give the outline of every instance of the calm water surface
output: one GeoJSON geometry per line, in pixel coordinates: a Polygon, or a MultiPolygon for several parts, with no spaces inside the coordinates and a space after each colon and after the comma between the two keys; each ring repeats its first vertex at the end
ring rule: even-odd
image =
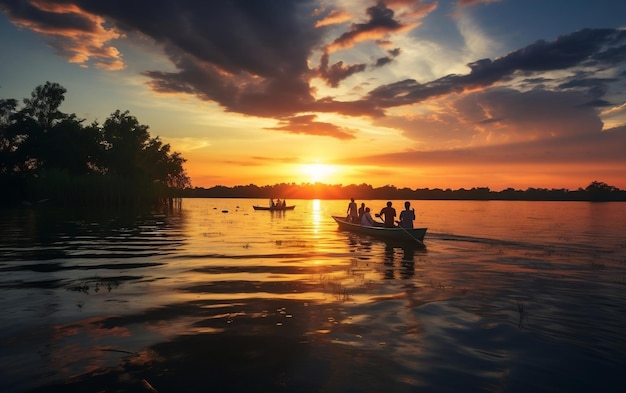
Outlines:
{"type": "MultiPolygon", "coordinates": [[[[346,213],[347,201],[292,200],[296,210],[279,213],[253,210],[252,204],[267,204],[266,200],[236,199],[184,199],[181,208],[166,212],[130,213],[52,209],[44,206],[0,211],[0,392],[53,391],[109,392],[113,391],[214,392],[622,392],[626,391],[626,203],[414,201],[418,226],[429,227],[424,248],[398,245],[339,231],[329,215],[346,213]]],[[[386,201],[359,201],[378,211],[386,201]]],[[[393,201],[398,210],[404,201],[393,201]]]]}

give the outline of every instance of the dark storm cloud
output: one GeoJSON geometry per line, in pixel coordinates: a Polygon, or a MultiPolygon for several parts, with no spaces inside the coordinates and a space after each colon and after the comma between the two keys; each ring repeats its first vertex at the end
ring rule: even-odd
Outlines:
{"type": "MultiPolygon", "coordinates": [[[[36,20],[39,27],[45,22],[52,27],[44,31],[41,27],[36,31],[53,36],[63,29],[72,29],[81,21],[92,21],[92,26],[85,24],[79,31],[104,27],[129,34],[138,33],[149,38],[162,47],[176,68],[176,73],[152,69],[143,73],[150,78],[149,85],[156,90],[165,93],[191,93],[203,99],[217,102],[228,111],[265,116],[282,116],[303,111],[314,101],[309,84],[313,72],[309,69],[308,60],[312,49],[319,45],[322,29],[315,28],[314,8],[318,4],[312,0],[284,0],[262,1],[253,0],[221,1],[180,0],[147,2],[138,0],[113,0],[101,1],[79,0],[46,0],[30,1],[0,0],[4,11],[10,15],[20,15],[21,25],[32,26],[36,20]]],[[[93,43],[80,49],[72,48],[65,38],[54,44],[61,51],[74,51],[86,57],[103,54],[95,52],[93,43]]],[[[110,34],[107,39],[113,39],[119,36],[110,34]]]]}
{"type": "Polygon", "coordinates": [[[261,78],[245,73],[238,75],[226,77],[222,69],[206,62],[199,61],[196,57],[181,52],[170,57],[179,71],[175,72],[148,71],[143,73],[150,78],[149,85],[156,91],[164,93],[185,93],[192,94],[204,100],[217,102],[227,111],[267,117],[278,116],[283,116],[306,110],[314,101],[310,94],[308,82],[304,79],[294,77],[276,78],[261,78]]]}
{"type": "MultiPolygon", "coordinates": [[[[137,31],[164,45],[167,54],[176,68],[177,72],[146,71],[151,88],[164,93],[191,93],[205,100],[215,101],[228,111],[268,117],[281,117],[314,109],[325,112],[338,112],[356,116],[380,113],[366,103],[338,103],[329,98],[315,102],[309,83],[310,78],[321,73],[308,68],[308,61],[312,50],[320,45],[322,30],[315,27],[315,1],[278,0],[269,2],[252,0],[211,2],[186,0],[156,2],[143,11],[140,1],[120,1],[90,2],[85,0],[80,3],[88,11],[105,16],[125,31],[137,31]]],[[[321,75],[333,86],[353,74],[364,70],[364,64],[346,65],[341,61],[322,69],[321,75]]],[[[313,123],[309,129],[319,131],[319,125],[313,123]]],[[[340,139],[346,136],[337,132],[340,139]]]]}
{"type": "Polygon", "coordinates": [[[128,30],[133,29],[153,38],[164,45],[170,58],[179,71],[175,73],[149,71],[144,74],[151,78],[150,85],[160,91],[176,93],[193,91],[199,97],[217,102],[229,111],[266,116],[271,116],[301,111],[304,105],[313,101],[306,77],[308,70],[307,60],[311,49],[319,40],[318,31],[313,28],[314,21],[306,18],[312,13],[306,8],[313,2],[280,0],[268,2],[249,1],[226,1],[212,2],[184,0],[151,3],[145,14],[141,12],[143,2],[122,2],[115,1],[99,2],[88,9],[93,12],[103,13],[122,24],[128,30]],[[131,12],[118,6],[122,3],[137,12],[131,12]]]}
{"type": "MultiPolygon", "coordinates": [[[[93,32],[97,30],[94,25],[93,21],[83,15],[76,13],[59,13],[49,12],[45,9],[33,6],[30,1],[16,0],[2,0],[0,3],[0,8],[12,18],[19,21],[27,22],[29,26],[38,26],[39,29],[45,31],[74,30],[86,32],[93,32]]],[[[44,0],[42,4],[48,4],[44,0]]]]}
{"type": "Polygon", "coordinates": [[[621,30],[605,29],[585,29],[560,37],[553,42],[540,41],[495,60],[484,59],[468,64],[471,71],[465,75],[450,75],[422,84],[412,79],[381,86],[371,91],[366,99],[370,100],[380,107],[390,107],[415,103],[428,98],[471,89],[487,87],[497,82],[506,80],[519,71],[528,73],[561,70],[583,65],[601,59],[609,64],[621,60],[622,52],[621,48],[626,44],[625,32],[621,30]]]}
{"type": "Polygon", "coordinates": [[[319,39],[317,30],[313,28],[314,20],[307,20],[312,11],[312,1],[291,1],[287,0],[259,1],[253,0],[221,1],[184,0],[147,2],[138,0],[114,0],[102,1],[76,0],[75,2],[86,11],[107,17],[125,31],[138,31],[165,45],[173,47],[232,74],[244,72],[263,77],[281,77],[292,74],[299,74],[307,70],[307,57],[311,48],[319,39]]]}

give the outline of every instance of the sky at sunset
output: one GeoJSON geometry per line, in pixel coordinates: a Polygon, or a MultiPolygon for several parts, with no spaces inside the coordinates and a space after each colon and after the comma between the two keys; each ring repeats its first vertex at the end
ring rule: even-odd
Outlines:
{"type": "Polygon", "coordinates": [[[57,82],[68,90],[60,110],[100,124],[117,109],[126,110],[187,160],[185,167],[195,187],[288,183],[365,184],[414,188],[560,188],[577,189],[597,180],[626,190],[626,0],[385,0],[244,0],[234,1],[174,0],[152,1],[124,0],[0,0],[0,98],[23,99],[46,81],[57,82]]]}

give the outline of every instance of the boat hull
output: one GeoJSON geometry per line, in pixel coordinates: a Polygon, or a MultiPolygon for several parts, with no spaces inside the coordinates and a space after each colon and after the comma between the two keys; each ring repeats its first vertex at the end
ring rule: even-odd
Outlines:
{"type": "Polygon", "coordinates": [[[280,211],[293,210],[295,207],[295,205],[278,207],[278,206],[273,207],[265,206],[259,206],[255,205],[253,206],[254,210],[271,211],[280,211]]]}
{"type": "Polygon", "coordinates": [[[339,229],[361,234],[367,235],[381,239],[388,240],[412,242],[422,245],[427,229],[428,228],[410,228],[412,229],[398,227],[392,228],[387,228],[380,226],[369,227],[349,222],[346,217],[332,216],[338,225],[339,229]]]}

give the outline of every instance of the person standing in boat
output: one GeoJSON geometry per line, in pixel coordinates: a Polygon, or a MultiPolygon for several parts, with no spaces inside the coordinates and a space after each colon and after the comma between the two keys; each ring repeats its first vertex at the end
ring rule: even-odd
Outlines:
{"type": "Polygon", "coordinates": [[[387,206],[383,208],[378,215],[378,217],[380,217],[384,216],[384,226],[388,228],[392,228],[395,227],[394,221],[395,221],[396,214],[396,210],[392,206],[392,202],[388,201],[386,205],[387,206]]]}
{"type": "Polygon", "coordinates": [[[350,222],[359,224],[358,217],[358,210],[357,205],[353,197],[351,200],[348,206],[347,213],[348,218],[350,222]]]}
{"type": "Polygon", "coordinates": [[[405,228],[413,228],[413,222],[415,219],[415,210],[410,208],[410,203],[411,202],[407,201],[403,204],[405,205],[405,210],[401,211],[399,218],[399,222],[398,223],[400,227],[405,228]]]}
{"type": "Polygon", "coordinates": [[[374,221],[371,215],[369,207],[366,207],[361,219],[361,225],[364,226],[370,226],[368,227],[374,226],[374,221]]]}

